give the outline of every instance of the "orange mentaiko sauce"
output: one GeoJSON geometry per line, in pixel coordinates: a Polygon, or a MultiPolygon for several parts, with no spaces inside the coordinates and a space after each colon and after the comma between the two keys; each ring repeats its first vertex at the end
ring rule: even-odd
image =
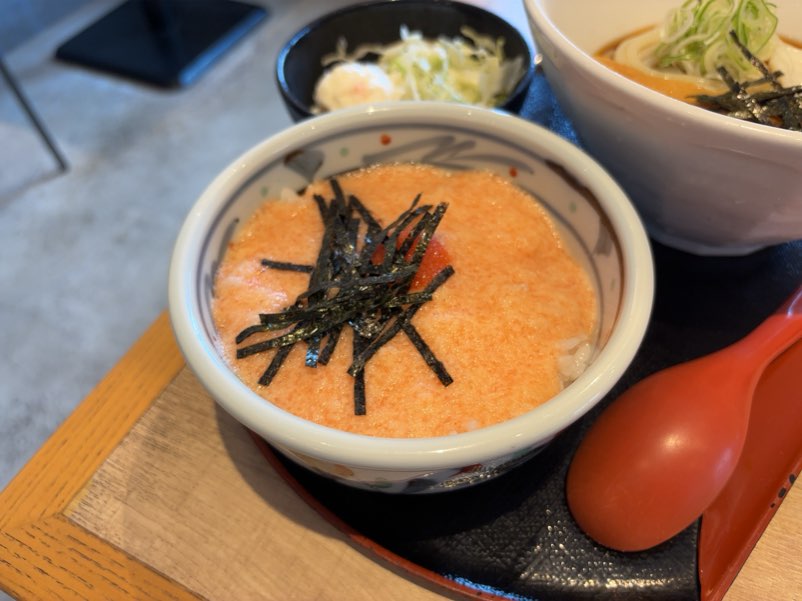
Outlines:
{"type": "Polygon", "coordinates": [[[314,182],[300,196],[270,199],[246,222],[230,244],[216,276],[213,314],[223,355],[240,378],[270,402],[298,416],[334,428],[375,436],[414,437],[447,435],[494,424],[524,413],[552,397],[564,386],[558,366],[562,342],[577,337],[590,340],[597,322],[597,299],[586,272],[569,253],[543,207],[521,189],[498,176],[478,171],[451,172],[423,165],[401,164],[371,167],[342,175],[337,178],[346,195],[355,195],[386,227],[419,195],[424,204],[448,203],[448,208],[435,234],[441,262],[446,259],[455,272],[414,315],[412,323],[454,380],[444,387],[405,334],[398,334],[369,360],[365,368],[366,415],[354,415],[354,378],[347,373],[352,360],[352,328],[345,327],[329,364],[312,368],[305,365],[306,343],[297,343],[268,387],[257,384],[275,350],[237,359],[235,338],[240,331],[258,322],[258,313],[277,313],[289,306],[308,288],[309,274],[263,267],[261,259],[311,265],[316,261],[324,228],[313,194],[332,197],[328,182],[314,182]]]}

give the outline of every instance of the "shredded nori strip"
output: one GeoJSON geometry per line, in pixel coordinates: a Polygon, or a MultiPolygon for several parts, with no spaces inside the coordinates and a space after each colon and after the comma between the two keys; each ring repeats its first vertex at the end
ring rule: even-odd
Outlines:
{"type": "Polygon", "coordinates": [[[276,375],[292,348],[291,346],[284,346],[286,347],[279,348],[277,352],[273,357],[267,368],[258,381],[260,385],[269,386],[274,376],[276,375]]]}
{"type": "MultiPolygon", "coordinates": [[[[403,329],[405,324],[410,322],[421,305],[413,305],[400,313],[390,326],[385,328],[378,337],[357,356],[349,368],[348,373],[354,375],[363,370],[368,360],[385,344],[403,329]]],[[[453,267],[449,266],[439,272],[429,283],[424,290],[424,292],[432,293],[454,273],[453,267]]],[[[444,377],[435,368],[434,372],[445,386],[453,381],[446,371],[444,377]]],[[[415,338],[421,338],[417,336],[409,338],[426,360],[425,349],[416,343],[415,338]]]]}
{"type": "MultiPolygon", "coordinates": [[[[364,370],[362,370],[354,376],[354,414],[358,416],[366,415],[367,411],[366,391],[365,382],[365,375],[364,370]]],[[[360,354],[367,343],[365,337],[361,336],[358,332],[354,332],[354,339],[352,350],[354,359],[360,354]]]]}
{"type": "Polygon", "coordinates": [[[312,267],[307,265],[302,265],[286,262],[275,261],[264,258],[260,260],[262,266],[282,270],[295,271],[305,273],[312,273],[312,267]]]}
{"type": "Polygon", "coordinates": [[[802,85],[784,87],[778,80],[783,74],[779,71],[771,72],[762,61],[752,54],[745,45],[741,43],[734,31],[730,31],[731,36],[744,55],[761,74],[762,78],[738,83],[724,67],[718,67],[717,71],[730,90],[720,95],[694,95],[697,102],[717,112],[736,118],[795,131],[802,131],[802,85]]]}
{"type": "Polygon", "coordinates": [[[259,322],[242,330],[235,339],[238,345],[255,335],[281,330],[278,334],[238,348],[235,356],[242,358],[275,349],[274,354],[258,384],[270,385],[295,343],[306,342],[305,366],[314,367],[328,363],[337,345],[343,328],[347,325],[353,329],[352,363],[347,372],[354,378],[354,415],[365,415],[367,411],[365,372],[367,362],[383,346],[401,332],[405,334],[428,366],[445,387],[454,380],[411,322],[422,305],[432,300],[435,292],[454,272],[450,264],[435,275],[422,290],[411,291],[410,287],[432,238],[447,209],[447,204],[420,205],[421,195],[415,197],[408,208],[384,228],[364,204],[353,195],[346,196],[336,178],[330,178],[332,198],[328,200],[319,194],[312,196],[325,227],[315,265],[311,266],[267,259],[260,260],[264,267],[310,274],[307,290],[300,294],[292,305],[279,312],[259,315],[259,322]]]}

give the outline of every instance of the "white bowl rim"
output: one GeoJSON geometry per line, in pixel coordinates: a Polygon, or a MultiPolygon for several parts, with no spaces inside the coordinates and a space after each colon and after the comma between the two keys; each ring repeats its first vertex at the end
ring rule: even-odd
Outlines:
{"type": "Polygon", "coordinates": [[[179,232],[171,259],[168,287],[169,312],[174,332],[187,362],[214,399],[235,418],[277,446],[337,464],[394,471],[429,470],[472,465],[526,450],[540,439],[549,439],[579,419],[609,392],[631,362],[643,338],[651,314],[654,292],[654,274],[650,244],[644,228],[628,197],[602,167],[576,146],[542,127],[505,112],[450,103],[399,101],[346,109],[304,120],[274,135],[242,154],[217,176],[196,201],[179,232]],[[534,138],[583,177],[583,181],[593,189],[616,232],[622,252],[622,302],[614,331],[599,356],[576,381],[549,401],[516,418],[477,430],[443,437],[401,439],[373,437],[341,431],[307,421],[273,405],[253,391],[234,374],[203,335],[196,294],[187,294],[194,289],[197,250],[219,197],[227,198],[267,157],[285,153],[307,140],[364,123],[366,119],[390,124],[405,119],[428,120],[434,122],[481,122],[490,124],[496,133],[505,131],[513,138],[534,138]]]}
{"type": "MultiPolygon", "coordinates": [[[[709,128],[747,144],[761,143],[768,144],[777,144],[782,148],[794,149],[798,152],[802,141],[802,132],[788,130],[759,124],[724,115],[672,98],[629,79],[602,64],[578,46],[559,29],[542,6],[546,0],[524,0],[528,16],[564,55],[570,57],[574,65],[590,78],[603,82],[624,95],[633,97],[652,109],[668,117],[681,118],[691,126],[709,128]]],[[[707,137],[705,143],[711,146],[714,139],[707,137]]]]}

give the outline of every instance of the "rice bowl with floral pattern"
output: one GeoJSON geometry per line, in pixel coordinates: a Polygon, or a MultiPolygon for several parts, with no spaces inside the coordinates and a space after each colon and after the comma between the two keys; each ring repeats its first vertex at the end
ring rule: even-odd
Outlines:
{"type": "Polygon", "coordinates": [[[535,456],[546,444],[600,401],[624,373],[641,343],[650,316],[654,287],[653,266],[647,236],[628,198],[606,172],[575,146],[538,126],[503,112],[450,104],[396,102],[339,111],[310,119],[272,136],[237,159],[210,184],[187,217],[176,242],[169,277],[170,316],[179,345],[190,367],[221,407],[287,457],[309,469],[350,486],[395,493],[426,493],[450,490],[486,481],[535,456]],[[370,436],[327,427],[302,418],[271,403],[241,380],[220,353],[213,312],[215,274],[234,235],[265,200],[288,190],[300,191],[316,181],[370,166],[398,163],[420,164],[456,172],[471,170],[488,171],[534,196],[545,209],[593,283],[598,303],[598,325],[593,343],[593,357],[576,379],[546,402],[518,416],[496,424],[450,435],[409,438],[370,436]]]}

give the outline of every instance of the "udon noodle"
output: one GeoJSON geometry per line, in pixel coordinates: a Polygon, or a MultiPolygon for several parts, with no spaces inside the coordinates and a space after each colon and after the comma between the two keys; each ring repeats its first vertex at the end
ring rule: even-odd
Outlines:
{"type": "Polygon", "coordinates": [[[605,65],[627,77],[662,93],[687,102],[706,105],[698,96],[720,95],[736,90],[738,86],[749,91],[780,90],[794,98],[790,102],[801,108],[802,78],[802,48],[798,43],[777,34],[777,19],[772,5],[759,0],[687,0],[680,7],[669,13],[662,24],[644,28],[611,43],[599,50],[596,56],[605,65]]]}

